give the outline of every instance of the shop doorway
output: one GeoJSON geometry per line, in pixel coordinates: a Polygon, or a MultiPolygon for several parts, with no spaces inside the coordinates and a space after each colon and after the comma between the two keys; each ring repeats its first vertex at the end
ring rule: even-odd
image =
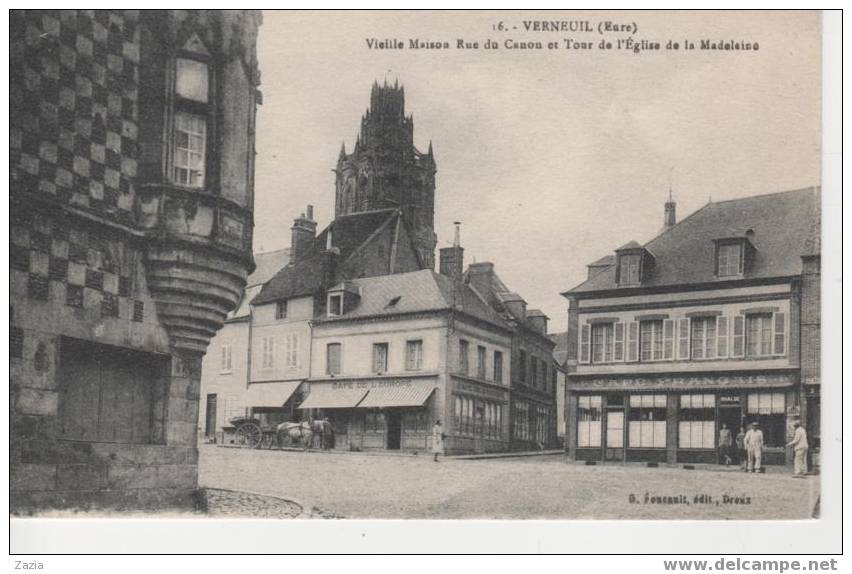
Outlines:
{"type": "MultiPolygon", "coordinates": [[[[736,443],[736,438],[743,423],[741,409],[739,405],[723,405],[718,408],[718,424],[716,436],[718,441],[719,432],[724,424],[730,430],[732,439],[731,453],[730,455],[735,462],[739,464],[736,443]]],[[[717,455],[719,458],[719,463],[723,462],[720,448],[717,448],[717,455]]]]}
{"type": "Polygon", "coordinates": [[[618,461],[623,460],[624,454],[624,432],[625,428],[624,421],[625,417],[623,407],[607,408],[605,445],[604,456],[605,460],[609,460],[618,461]]]}
{"type": "Polygon", "coordinates": [[[401,443],[401,413],[392,411],[386,413],[386,422],[387,444],[386,448],[389,450],[399,450],[401,443]]]}

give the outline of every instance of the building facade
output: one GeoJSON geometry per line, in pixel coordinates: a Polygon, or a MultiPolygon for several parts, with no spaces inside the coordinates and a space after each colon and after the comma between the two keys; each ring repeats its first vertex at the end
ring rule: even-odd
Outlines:
{"type": "Polygon", "coordinates": [[[431,449],[432,427],[438,419],[442,422],[446,454],[505,451],[509,445],[509,361],[512,334],[507,324],[463,283],[427,270],[347,281],[328,290],[327,316],[314,320],[310,377],[305,400],[299,407],[315,417],[328,417],[334,429],[334,448],[357,451],[380,449],[424,452],[431,449]]]}
{"type": "Polygon", "coordinates": [[[255,50],[260,14],[250,11],[31,10],[11,13],[10,152],[10,271],[11,317],[10,438],[11,508],[80,506],[159,507],[192,505],[197,473],[196,436],[201,360],[209,341],[238,302],[252,264],[254,126],[259,80],[255,50]]]}
{"type": "Polygon", "coordinates": [[[818,315],[804,309],[805,304],[818,308],[818,235],[819,189],[806,189],[708,204],[679,223],[674,223],[674,205],[666,204],[666,225],[658,237],[643,245],[631,241],[612,255],[589,266],[589,279],[563,295],[569,299],[568,385],[566,399],[566,436],[569,455],[579,460],[684,463],[718,463],[719,432],[724,424],[735,436],[740,428],[757,421],[766,437],[765,463],[778,465],[793,460],[785,449],[794,419],[808,420],[812,438],[820,435],[812,425],[818,418],[818,351],[818,315]],[[807,362],[802,354],[807,348],[812,357],[807,362]]]}

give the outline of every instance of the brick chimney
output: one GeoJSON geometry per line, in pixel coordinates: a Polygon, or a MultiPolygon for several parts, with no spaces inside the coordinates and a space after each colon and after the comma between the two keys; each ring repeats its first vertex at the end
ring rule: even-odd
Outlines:
{"type": "Polygon", "coordinates": [[[454,222],[455,228],[454,243],[452,247],[440,248],[440,255],[439,270],[440,274],[451,277],[457,281],[461,281],[463,272],[463,258],[464,250],[460,245],[460,222],[454,222]]]}
{"type": "Polygon", "coordinates": [[[290,262],[293,263],[303,258],[312,251],[316,235],[317,224],[313,217],[313,206],[308,204],[306,213],[302,213],[299,217],[295,219],[291,228],[291,239],[290,262]]]}
{"type": "Polygon", "coordinates": [[[661,232],[665,232],[676,224],[676,203],[673,199],[671,190],[670,188],[668,200],[664,205],[664,224],[661,232]]]}

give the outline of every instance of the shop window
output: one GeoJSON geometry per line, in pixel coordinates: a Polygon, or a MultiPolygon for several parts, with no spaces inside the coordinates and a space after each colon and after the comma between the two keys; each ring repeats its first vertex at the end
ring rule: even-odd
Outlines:
{"type": "Polygon", "coordinates": [[[692,359],[710,359],[715,357],[717,328],[716,327],[716,317],[700,317],[691,319],[691,355],[692,359]]]}
{"type": "Polygon", "coordinates": [[[337,375],[341,373],[342,361],[342,345],[339,343],[327,343],[326,362],[326,374],[333,375],[337,375]]]}
{"type": "Polygon", "coordinates": [[[628,447],[633,448],[666,448],[666,395],[631,395],[629,399],[628,428],[628,447]]]}
{"type": "Polygon", "coordinates": [[[406,342],[406,370],[418,370],[422,369],[423,357],[423,340],[411,340],[406,342]]]}
{"type": "Polygon", "coordinates": [[[486,379],[486,348],[482,346],[477,346],[477,377],[480,379],[486,379]]]}
{"type": "Polygon", "coordinates": [[[786,438],[786,406],[785,395],[782,391],[777,393],[752,393],[747,396],[747,412],[748,422],[758,422],[763,433],[766,446],[775,447],[785,446],[786,438]]]}
{"type": "Polygon", "coordinates": [[[288,300],[281,300],[276,303],[275,316],[276,320],[282,320],[287,318],[288,306],[288,300]]]}
{"type": "Polygon", "coordinates": [[[577,437],[577,446],[581,448],[594,447],[601,447],[601,396],[578,396],[577,416],[578,420],[577,437]]]}
{"type": "Polygon", "coordinates": [[[530,421],[530,407],[529,403],[522,401],[515,401],[512,406],[513,410],[513,435],[516,440],[530,440],[531,436],[530,421]]]}
{"type": "Polygon", "coordinates": [[[409,411],[404,413],[402,423],[404,433],[426,433],[429,429],[427,416],[427,412],[421,410],[417,411],[409,411]]]}
{"type": "Polygon", "coordinates": [[[379,374],[386,373],[388,370],[388,343],[375,343],[373,346],[373,372],[379,374]]]}
{"type": "Polygon", "coordinates": [[[467,375],[469,372],[469,343],[467,340],[461,339],[459,341],[459,373],[467,375]]]}
{"type": "Polygon", "coordinates": [[[493,380],[498,383],[502,383],[503,379],[503,356],[502,352],[498,351],[494,351],[493,358],[493,380]]]}
{"type": "Polygon", "coordinates": [[[681,395],[680,400],[680,405],[678,431],[678,447],[685,449],[715,449],[715,394],[695,394],[693,395],[681,395]]]}
{"type": "Polygon", "coordinates": [[[602,323],[592,325],[591,331],[592,341],[592,363],[607,363],[613,361],[614,331],[614,327],[612,323],[602,323]]]}
{"type": "Polygon", "coordinates": [[[365,423],[364,429],[365,433],[380,434],[385,432],[385,417],[383,413],[379,412],[367,412],[365,414],[364,425],[365,423]]]}

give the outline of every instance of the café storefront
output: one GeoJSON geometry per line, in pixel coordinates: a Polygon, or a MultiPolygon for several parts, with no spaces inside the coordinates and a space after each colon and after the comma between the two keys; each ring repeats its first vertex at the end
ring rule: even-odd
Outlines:
{"type": "Polygon", "coordinates": [[[333,448],[352,451],[379,450],[426,451],[431,448],[431,432],[433,421],[441,415],[435,415],[438,378],[433,376],[423,378],[411,377],[407,378],[328,380],[310,382],[307,396],[298,409],[307,411],[315,418],[328,418],[333,428],[333,448]]]}
{"type": "Polygon", "coordinates": [[[720,430],[724,424],[735,438],[741,428],[758,421],[766,444],[763,457],[764,464],[786,464],[790,455],[784,447],[793,421],[799,414],[797,373],[790,371],[752,374],[720,374],[673,376],[573,377],[568,401],[569,454],[578,460],[595,461],[673,463],[722,463],[719,446],[720,430]]]}

